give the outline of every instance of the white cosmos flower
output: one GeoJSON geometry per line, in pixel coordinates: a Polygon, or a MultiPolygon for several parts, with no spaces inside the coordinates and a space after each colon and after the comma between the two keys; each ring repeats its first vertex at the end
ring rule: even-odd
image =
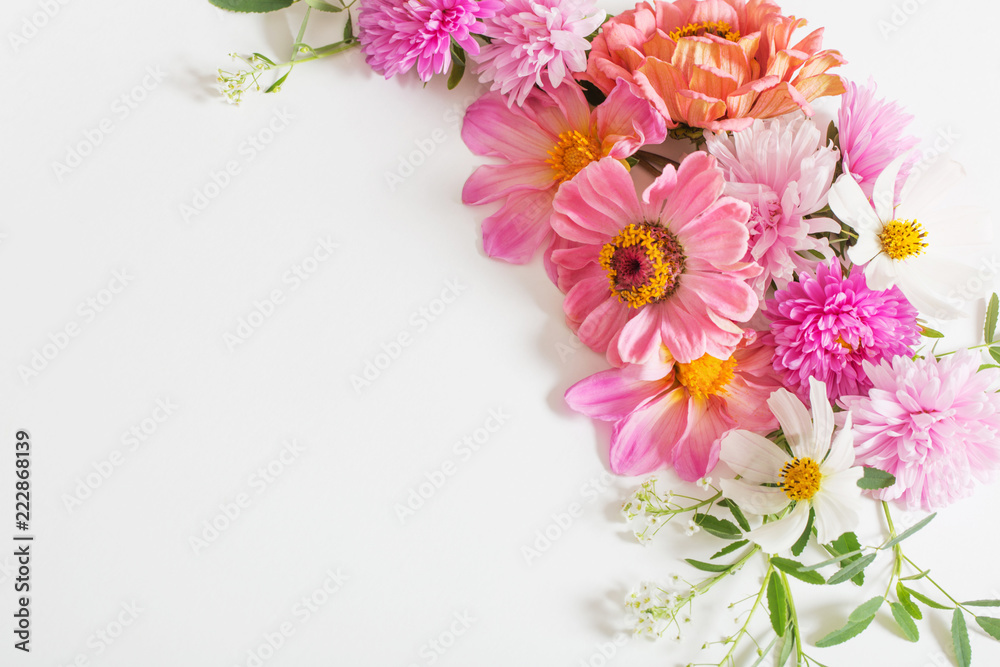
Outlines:
{"type": "Polygon", "coordinates": [[[898,173],[908,156],[902,155],[889,164],[876,180],[870,202],[859,185],[850,175],[842,175],[829,191],[829,204],[834,213],[857,233],[858,239],[847,255],[855,265],[863,265],[868,288],[881,291],[897,285],[910,302],[925,315],[941,319],[952,319],[964,316],[962,312],[944,298],[954,287],[970,277],[970,267],[943,258],[940,251],[949,246],[982,242],[976,238],[982,213],[970,207],[936,209],[934,205],[946,192],[948,188],[964,176],[963,168],[953,161],[943,161],[925,170],[912,172],[902,189],[896,204],[895,185],[898,173]]]}
{"type": "Polygon", "coordinates": [[[810,378],[812,415],[795,395],[782,388],[771,394],[767,404],[779,422],[792,453],[791,457],[782,449],[764,437],[748,431],[734,430],[722,439],[720,459],[743,479],[721,479],[721,488],[725,497],[734,500],[744,511],[763,516],[778,514],[794,503],[792,509],[782,517],[763,524],[745,535],[769,553],[778,553],[791,547],[805,530],[811,507],[815,512],[815,526],[820,544],[829,543],[844,533],[856,529],[862,505],[861,490],[856,483],[863,473],[862,467],[852,467],[855,459],[850,415],[834,439],[834,415],[827,397],[825,382],[810,378]]]}

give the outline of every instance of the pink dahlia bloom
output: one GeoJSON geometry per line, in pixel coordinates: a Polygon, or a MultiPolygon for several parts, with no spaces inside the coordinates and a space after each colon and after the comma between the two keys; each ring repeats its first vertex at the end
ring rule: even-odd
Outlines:
{"type": "Polygon", "coordinates": [[[536,89],[530,93],[523,106],[509,108],[499,93],[489,92],[471,105],[466,114],[462,132],[463,139],[473,153],[502,159],[502,164],[480,166],[469,178],[463,189],[463,203],[474,205],[503,200],[503,207],[483,221],[483,242],[487,255],[515,263],[526,263],[542,244],[553,239],[549,220],[553,212],[552,203],[557,190],[587,165],[606,156],[622,161],[645,144],[662,142],[667,134],[665,124],[648,102],[640,98],[632,86],[623,81],[602,104],[592,111],[578,85],[565,85],[546,91],[536,89]]]}
{"type": "Polygon", "coordinates": [[[569,323],[584,343],[598,352],[606,352],[612,365],[646,362],[664,345],[678,362],[689,363],[707,354],[727,360],[742,339],[744,330],[735,323],[751,319],[759,300],[747,282],[761,271],[758,265],[741,261],[747,253],[749,205],[722,195],[724,179],[714,157],[700,151],[687,156],[677,170],[669,166],[639,198],[627,169],[618,161],[606,159],[590,165],[560,189],[554,201],[552,225],[557,234],[579,246],[553,252],[552,259],[558,267],[560,288],[568,292],[563,306],[569,323]]]}
{"type": "MultiPolygon", "coordinates": [[[[872,197],[876,179],[893,160],[909,152],[919,144],[919,139],[904,132],[914,117],[905,113],[898,103],[876,98],[877,88],[873,80],[869,80],[868,86],[859,86],[852,82],[847,85],[838,115],[839,141],[843,159],[843,169],[857,181],[868,198],[872,197]]],[[[915,155],[901,168],[897,178],[897,192],[905,182],[916,159],[915,155]]]]}
{"type": "Polygon", "coordinates": [[[810,377],[825,382],[830,400],[846,395],[867,393],[872,384],[865,371],[865,365],[891,359],[899,355],[912,356],[912,347],[920,340],[921,328],[916,321],[917,311],[896,287],[883,291],[868,289],[862,269],[854,267],[846,278],[836,259],[817,266],[815,278],[805,273],[768,301],[764,313],[772,321],[771,333],[764,338],[774,347],[774,368],[782,375],[785,385],[805,401],[809,401],[810,377]]]}
{"type": "Polygon", "coordinates": [[[811,101],[819,97],[844,93],[843,79],[826,71],[845,62],[838,51],[822,50],[822,28],[793,43],[791,35],[807,21],[781,15],[779,6],[770,0],[657,0],[641,3],[607,21],[594,39],[586,73],[580,77],[607,91],[619,77],[636,83],[662,114],[673,123],[716,130],[742,130],[756,118],[771,118],[799,109],[812,116],[811,101]]]}
{"type": "MultiPolygon", "coordinates": [[[[781,386],[770,364],[772,350],[758,342],[748,344],[744,341],[732,356],[722,360],[707,355],[689,364],[677,364],[662,346],[657,357],[646,365],[632,365],[596,373],[567,390],[566,399],[571,408],[595,419],[614,422],[610,453],[610,463],[613,473],[624,475],[639,475],[672,466],[683,480],[694,481],[707,475],[718,463],[721,438],[736,427],[765,434],[779,425],[766,405],[767,397],[781,386]]],[[[748,341],[753,341],[753,332],[748,332],[748,341]]]]}
{"type": "Polygon", "coordinates": [[[874,492],[877,499],[902,501],[911,509],[931,510],[945,506],[970,495],[975,481],[986,482],[1000,466],[1000,393],[1000,370],[992,368],[976,372],[982,361],[977,353],[963,351],[939,360],[932,356],[916,360],[903,356],[876,365],[866,362],[865,372],[874,384],[867,396],[842,397],[840,402],[853,413],[857,463],[887,471],[896,477],[896,485],[874,492]]]}
{"type": "Polygon", "coordinates": [[[706,134],[708,152],[715,156],[726,173],[727,182],[724,193],[750,203],[750,250],[745,260],[758,262],[764,270],[751,284],[761,297],[772,281],[781,289],[793,278],[793,274],[812,269],[818,261],[811,250],[827,258],[833,257],[827,239],[810,236],[819,233],[840,231],[840,225],[832,219],[820,217],[808,219],[804,217],[825,207],[838,160],[837,150],[827,147],[824,133],[810,120],[799,117],[791,119],[756,120],[750,127],[731,136],[726,133],[706,134]]]}
{"type": "Polygon", "coordinates": [[[593,2],[586,0],[509,0],[497,15],[485,20],[481,33],[492,40],[475,59],[479,64],[480,83],[492,82],[491,90],[497,91],[507,99],[508,105],[516,104],[521,106],[534,85],[557,87],[566,79],[572,80],[572,74],[586,70],[586,53],[591,45],[586,38],[600,26],[607,14],[602,10],[598,11],[593,2]]]}
{"type": "Polygon", "coordinates": [[[501,0],[361,0],[359,15],[359,40],[367,63],[377,72],[388,78],[407,71],[416,64],[420,78],[426,82],[436,73],[444,73],[450,68],[452,39],[469,54],[479,54],[479,45],[471,34],[481,31],[482,24],[476,21],[491,17],[505,5],[501,0]]]}

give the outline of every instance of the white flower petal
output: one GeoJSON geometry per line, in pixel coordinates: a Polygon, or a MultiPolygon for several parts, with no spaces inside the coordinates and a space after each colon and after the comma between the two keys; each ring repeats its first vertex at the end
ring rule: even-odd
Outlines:
{"type": "MultiPolygon", "coordinates": [[[[864,272],[867,286],[872,290],[885,290],[895,286],[898,281],[898,267],[896,262],[886,255],[881,253],[870,260],[864,267],[864,272]]],[[[856,263],[855,258],[851,256],[849,251],[849,258],[856,263]]]]}
{"type": "Polygon", "coordinates": [[[776,445],[762,436],[743,430],[733,430],[724,436],[721,441],[720,459],[724,462],[735,472],[751,483],[776,483],[780,481],[780,473],[787,460],[787,455],[776,445]]]}
{"type": "Polygon", "coordinates": [[[929,262],[919,262],[914,265],[904,267],[899,272],[897,278],[897,285],[911,303],[921,314],[935,319],[946,320],[958,319],[964,317],[964,312],[946,299],[947,291],[930,287],[928,282],[940,288],[940,274],[937,269],[938,261],[929,262]]]}
{"type": "Polygon", "coordinates": [[[852,430],[852,418],[851,413],[847,412],[846,420],[831,445],[829,455],[820,467],[825,479],[828,474],[833,474],[847,469],[853,465],[855,460],[854,441],[854,434],[852,430]]]}
{"type": "Polygon", "coordinates": [[[797,451],[804,446],[802,444],[812,439],[812,423],[809,412],[801,401],[793,394],[785,389],[779,389],[772,393],[767,402],[771,411],[778,420],[786,439],[795,455],[799,456],[797,451]]]}
{"type": "Polygon", "coordinates": [[[812,506],[816,513],[815,524],[819,543],[826,544],[848,531],[857,531],[861,510],[863,506],[861,491],[856,482],[863,474],[862,467],[854,467],[829,476],[824,476],[819,490],[812,500],[812,506]]]}
{"type": "Polygon", "coordinates": [[[858,239],[854,246],[848,249],[848,256],[855,265],[864,265],[870,262],[879,255],[883,251],[881,243],[876,233],[871,232],[860,233],[858,239]]]}
{"type": "Polygon", "coordinates": [[[785,508],[791,501],[781,489],[776,487],[767,487],[756,484],[749,484],[741,480],[724,479],[719,482],[724,497],[732,500],[745,512],[761,516],[776,513],[785,508]]]}
{"type": "Polygon", "coordinates": [[[812,409],[812,437],[804,442],[800,452],[793,449],[793,453],[800,457],[810,457],[819,463],[825,457],[830,447],[834,424],[834,417],[832,408],[827,398],[827,392],[825,383],[810,376],[810,401],[812,409]]]}
{"type": "Polygon", "coordinates": [[[925,212],[946,194],[948,190],[962,180],[965,176],[964,168],[958,163],[954,161],[940,159],[919,171],[915,169],[906,182],[901,193],[900,204],[896,211],[897,217],[905,219],[919,219],[921,212],[925,212]]]}
{"type": "Polygon", "coordinates": [[[899,171],[902,166],[909,158],[909,154],[902,154],[887,165],[877,178],[874,186],[872,200],[880,219],[885,222],[895,219],[895,186],[899,171]]]}
{"type": "Polygon", "coordinates": [[[867,230],[881,230],[882,223],[858,183],[849,174],[843,174],[834,184],[829,191],[828,202],[833,211],[839,219],[860,233],[867,230]]]}
{"type": "Polygon", "coordinates": [[[806,502],[799,502],[791,512],[780,520],[769,522],[749,532],[745,536],[760,546],[767,553],[772,554],[781,552],[790,548],[802,534],[808,522],[810,504],[806,502]]]}

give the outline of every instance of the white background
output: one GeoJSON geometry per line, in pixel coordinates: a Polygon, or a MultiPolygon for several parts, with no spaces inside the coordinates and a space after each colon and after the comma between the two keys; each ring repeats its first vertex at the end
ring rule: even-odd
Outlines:
{"type": "MultiPolygon", "coordinates": [[[[610,642],[623,630],[621,600],[631,585],[675,573],[694,576],[678,559],[707,556],[718,544],[669,526],[653,547],[639,547],[619,518],[618,507],[635,482],[606,476],[608,429],[569,412],[560,398],[569,384],[604,367],[599,356],[577,348],[561,319],[561,297],[537,264],[513,268],[483,256],[478,225],[487,212],[461,205],[461,184],[480,162],[463,147],[456,118],[478,90],[471,80],[449,94],[442,82],[382,81],[353,53],[300,67],[280,92],[232,108],[212,90],[216,71],[232,50],[284,59],[301,16],[299,9],[265,17],[225,14],[198,0],[170,3],[63,0],[43,22],[41,0],[8,0],[0,12],[2,33],[0,308],[4,318],[0,350],[0,511],[12,524],[14,432],[27,428],[33,439],[33,635],[31,656],[13,650],[13,546],[0,550],[0,665],[250,665],[270,634],[293,629],[266,665],[479,666],[673,665],[717,655],[697,648],[735,629],[725,604],[758,588],[751,571],[700,601],[680,643],[610,642]],[[225,339],[275,289],[285,299],[245,343],[230,349],[225,339]],[[357,392],[350,380],[403,332],[412,341],[370,385],[357,392]],[[454,474],[405,522],[395,507],[450,461],[454,474]],[[575,502],[582,510],[562,535],[529,564],[522,551],[575,502]],[[435,130],[446,139],[394,190],[385,179],[435,130]],[[17,370],[74,323],[80,331],[26,382],[17,370]],[[322,238],[340,246],[299,286],[283,277],[310,257],[322,238]],[[486,423],[492,409],[510,416],[477,452],[454,446],[486,423]],[[135,448],[122,435],[151,417],[159,399],[177,407],[135,448]],[[241,493],[250,500],[225,530],[209,541],[205,529],[241,493]],[[433,322],[420,323],[451,280],[464,288],[433,322]],[[97,131],[102,139],[69,174],[55,168],[97,131]],[[109,644],[97,632],[114,632],[124,604],[139,607],[138,618],[109,644]],[[200,194],[216,195],[187,222],[180,211],[200,194]],[[240,171],[220,190],[209,186],[231,161],[240,171]],[[275,462],[290,439],[304,450],[286,465],[275,462]],[[332,596],[321,592],[330,571],[348,578],[332,596]],[[119,293],[104,292],[118,270],[131,278],[119,293]],[[325,602],[306,617],[299,602],[310,595],[325,602]],[[267,483],[255,472],[270,465],[282,472],[267,483]],[[249,137],[270,141],[261,152],[247,147],[249,137]],[[441,655],[428,642],[455,640],[441,655]],[[167,76],[157,85],[146,73],[159,70],[167,76]],[[15,49],[10,35],[32,35],[15,49]],[[92,315],[87,299],[105,300],[92,315]]],[[[970,175],[957,197],[988,208],[996,194],[996,50],[997,3],[887,2],[787,3],[783,7],[828,28],[825,42],[852,61],[841,72],[862,82],[870,76],[918,117],[913,130],[927,142],[951,135],[946,155],[965,164],[970,175]]],[[[947,509],[906,551],[962,598],[997,596],[995,486],[947,509]]],[[[947,665],[947,613],[921,622],[922,644],[907,645],[884,617],[858,641],[812,654],[827,665],[947,665]]],[[[839,625],[853,604],[882,591],[822,591],[794,582],[805,639],[811,643],[839,625]]],[[[972,627],[975,665],[998,664],[1000,646],[972,627]]],[[[343,20],[320,15],[306,37],[317,45],[335,40],[343,20]]],[[[975,264],[993,253],[986,241],[967,255],[975,264]]]]}

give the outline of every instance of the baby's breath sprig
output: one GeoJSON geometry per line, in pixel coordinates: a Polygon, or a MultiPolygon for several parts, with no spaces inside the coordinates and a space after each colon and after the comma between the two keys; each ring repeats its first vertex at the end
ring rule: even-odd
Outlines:
{"type": "MultiPolygon", "coordinates": [[[[722,492],[712,484],[711,478],[704,478],[698,482],[698,486],[707,491],[715,491],[714,495],[706,499],[669,492],[664,495],[657,490],[658,479],[654,477],[645,481],[623,505],[622,512],[632,527],[637,540],[646,545],[658,531],[677,516],[688,513],[694,513],[703,508],[709,508],[722,498],[722,492]]],[[[688,522],[685,531],[690,536],[699,531],[700,527],[693,516],[688,522]]]]}

